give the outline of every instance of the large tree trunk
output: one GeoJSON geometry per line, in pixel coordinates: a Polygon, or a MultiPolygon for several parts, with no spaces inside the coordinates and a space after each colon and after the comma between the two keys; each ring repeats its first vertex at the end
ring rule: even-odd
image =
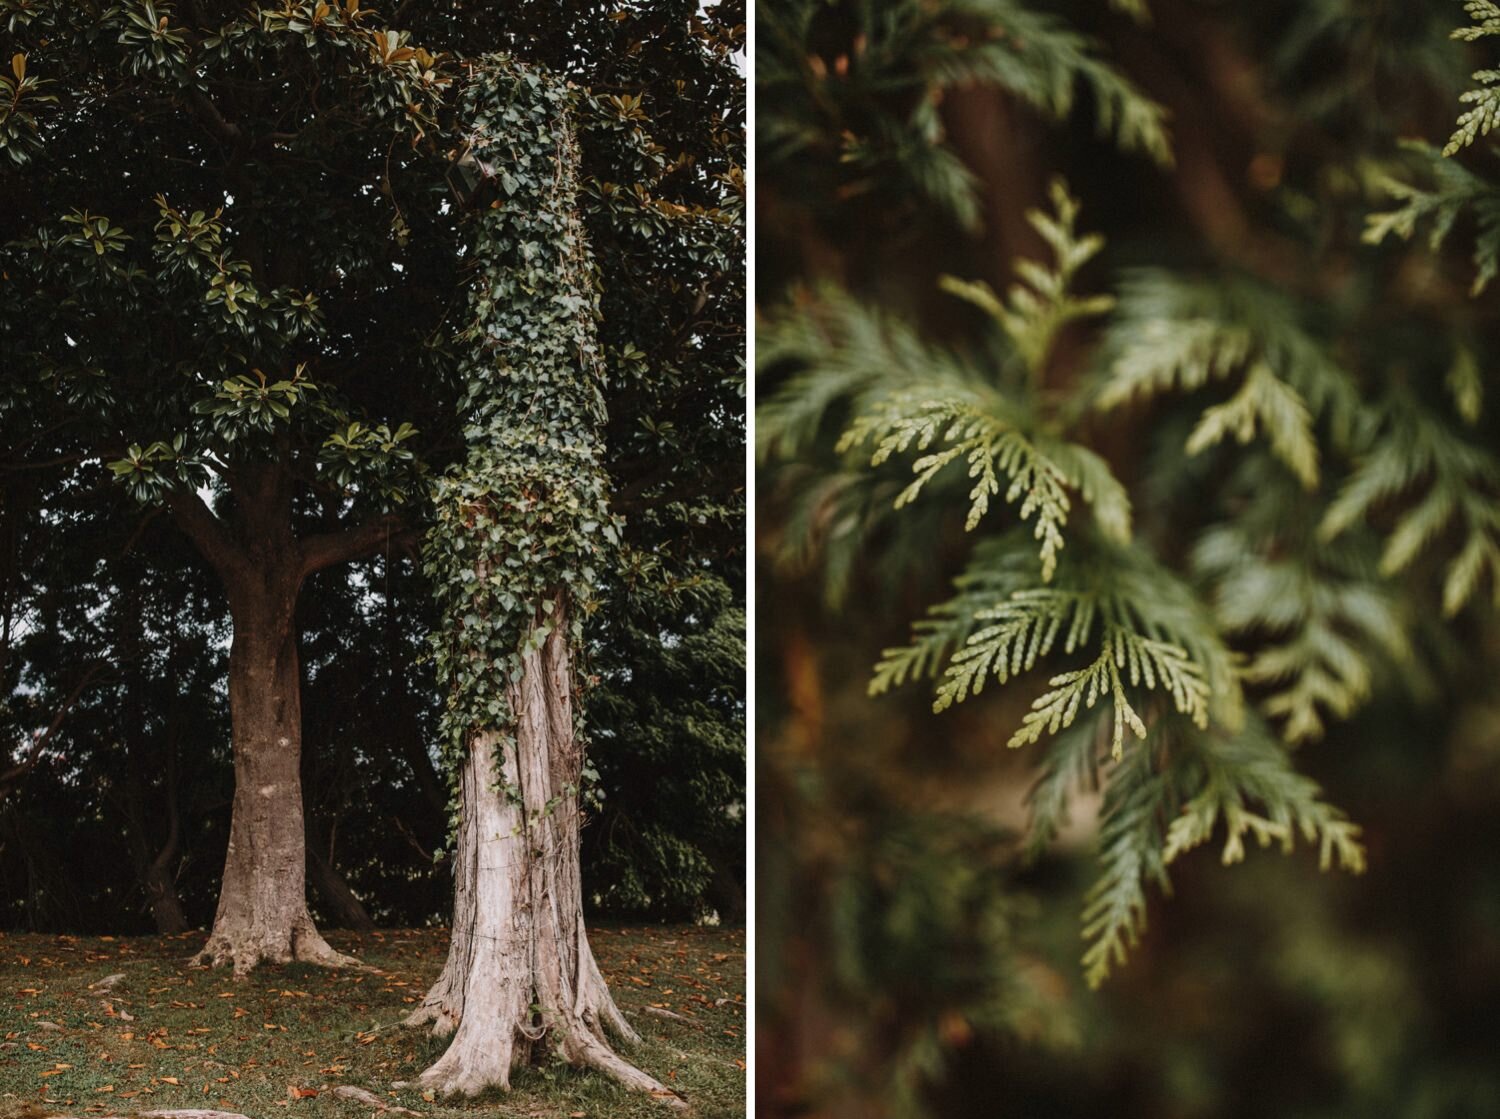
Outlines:
{"type": "Polygon", "coordinates": [[[490,732],[473,736],[461,777],[454,928],[445,970],[408,1024],[432,1023],[435,1034],[456,1031],[448,1050],[418,1081],[443,1094],[474,1095],[490,1087],[508,1088],[511,1068],[550,1055],[604,1072],[626,1085],[681,1108],[683,1101],[660,1082],[619,1057],[609,1045],[606,1027],[624,1041],[638,1040],[611,997],[588,943],[583,918],[579,861],[580,815],[577,792],[582,772],[582,747],[574,732],[566,619],[560,602],[550,619],[555,625],[542,647],[525,653],[521,681],[507,690],[515,724],[511,739],[490,732]]]}
{"type": "Polygon", "coordinates": [[[385,515],[347,529],[297,538],[292,522],[294,479],[290,436],[281,434],[275,460],[238,463],[228,477],[233,502],[231,519],[221,519],[196,492],[175,489],[164,497],[176,521],[219,575],[228,597],[234,629],[229,687],[236,780],[229,847],[213,931],[197,961],[232,965],[240,975],[262,961],[301,961],[336,966],[358,966],[358,961],[333,951],[318,933],[308,911],[305,893],[305,835],[300,775],[301,728],[300,689],[295,621],[296,600],[305,577],[391,545],[395,519],[385,515]]]}
{"type": "Polygon", "coordinates": [[[356,961],[331,949],[314,926],[306,902],[305,875],[306,853],[300,771],[301,730],[300,681],[294,613],[300,575],[269,571],[260,586],[241,586],[230,591],[234,634],[230,657],[229,688],[235,773],[235,788],[229,844],[213,932],[197,960],[217,965],[232,963],[237,976],[263,961],[282,963],[295,960],[328,965],[358,965],[356,961]]]}

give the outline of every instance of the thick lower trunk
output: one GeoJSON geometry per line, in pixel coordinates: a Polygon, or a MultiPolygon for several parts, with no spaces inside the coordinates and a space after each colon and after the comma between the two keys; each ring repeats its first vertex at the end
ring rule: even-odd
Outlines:
{"type": "Polygon", "coordinates": [[[295,960],[328,965],[357,965],[357,961],[333,951],[315,928],[307,907],[305,881],[305,838],[300,773],[301,723],[299,670],[293,614],[295,583],[273,594],[232,603],[235,633],[231,650],[229,690],[235,770],[235,787],[229,845],[213,931],[198,960],[218,965],[231,962],[236,974],[243,974],[262,961],[282,963],[295,960]]]}
{"type": "Polygon", "coordinates": [[[177,892],[174,869],[179,851],[179,816],[176,800],[178,792],[175,776],[175,763],[169,757],[164,791],[169,834],[153,858],[151,854],[151,829],[147,826],[146,788],[133,768],[125,786],[124,801],[130,849],[138,880],[159,935],[175,935],[187,931],[189,926],[177,892]]]}
{"type": "Polygon", "coordinates": [[[373,931],[375,924],[362,902],[336,868],[312,846],[308,846],[308,864],[322,912],[338,927],[365,932],[373,931]]]}
{"type": "Polygon", "coordinates": [[[684,1102],[657,1080],[615,1055],[605,1029],[628,1041],[638,1040],[612,999],[589,946],[583,920],[579,856],[581,745],[574,733],[566,623],[559,603],[548,640],[525,654],[521,681],[509,689],[514,738],[489,733],[474,735],[461,777],[461,822],[455,869],[455,917],[449,955],[443,973],[409,1023],[433,1022],[434,1033],[455,1032],[447,1052],[418,1079],[440,1093],[474,1095],[490,1087],[508,1088],[511,1068],[550,1055],[606,1073],[626,1085],[679,1107],[684,1102]]]}
{"type": "Polygon", "coordinates": [[[142,877],[141,885],[145,887],[145,899],[151,908],[151,919],[156,922],[156,932],[163,936],[176,936],[187,931],[187,915],[183,911],[183,904],[177,896],[177,883],[172,880],[171,868],[154,861],[142,877]]]}

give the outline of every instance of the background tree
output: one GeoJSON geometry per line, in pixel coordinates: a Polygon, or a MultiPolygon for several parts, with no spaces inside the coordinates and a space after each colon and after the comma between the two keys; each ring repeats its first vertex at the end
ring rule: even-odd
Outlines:
{"type": "Polygon", "coordinates": [[[17,671],[7,711],[17,736],[44,721],[40,748],[29,752],[3,809],[6,835],[0,857],[9,921],[39,928],[149,925],[166,934],[185,931],[188,911],[212,903],[213,893],[195,864],[213,864],[225,839],[223,821],[232,792],[222,694],[226,633],[210,574],[162,517],[133,511],[102,477],[94,487],[56,487],[43,471],[29,472],[5,490],[9,502],[34,486],[37,503],[26,518],[35,550],[21,549],[8,654],[17,671]],[[113,852],[113,858],[84,857],[88,850],[113,852]]]}
{"type": "MultiPolygon", "coordinates": [[[[1402,135],[1447,135],[1466,62],[1448,36],[1464,10],[1413,4],[1275,4],[1238,12],[1182,1],[1143,5],[978,3],[858,5],[765,3],[768,48],[756,67],[764,115],[760,379],[767,651],[764,758],[764,1089],[783,1113],[987,1115],[995,1104],[1076,1114],[1255,1114],[1359,1114],[1379,1092],[1409,1109],[1483,1115],[1498,1087],[1477,1055],[1443,1056],[1412,1034],[1357,1020],[1359,999],[1388,997],[1444,1034],[1470,1019],[1455,977],[1494,990],[1490,968],[1449,967],[1448,936],[1492,944],[1496,929],[1476,891],[1451,887],[1436,922],[1393,900],[1423,886],[1406,875],[1438,852],[1489,873],[1489,855],[1442,841],[1495,787],[1454,798],[1458,769],[1488,752],[1493,470],[1485,374],[1494,330],[1470,280],[1486,278],[1486,186],[1450,160],[1484,130],[1485,74],[1445,158],[1402,146],[1402,135]],[[1323,865],[1370,872],[1365,880],[1315,879],[1298,866],[1201,873],[1192,849],[1212,841],[1227,864],[1257,845],[1315,848],[1323,865]],[[1478,238],[1445,257],[1398,239],[1431,218],[1444,235],[1461,212],[1477,218],[1478,238]],[[1150,895],[1187,881],[1171,908],[1150,895]]],[[[1469,5],[1478,40],[1495,14],[1469,5]]]]}

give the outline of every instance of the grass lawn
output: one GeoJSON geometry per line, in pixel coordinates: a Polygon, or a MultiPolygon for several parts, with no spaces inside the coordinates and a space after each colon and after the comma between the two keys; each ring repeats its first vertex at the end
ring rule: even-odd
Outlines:
{"type": "MultiPolygon", "coordinates": [[[[253,1117],[370,1116],[374,1108],[330,1095],[327,1089],[348,1083],[433,1119],[459,1119],[472,1113],[533,1119],[663,1119],[673,1113],[650,1098],[624,1091],[600,1076],[557,1065],[517,1071],[512,1090],[458,1103],[426,1099],[416,1088],[392,1089],[392,1082],[412,1080],[439,1055],[445,1043],[398,1025],[440,970],[447,948],[447,930],[394,930],[365,935],[332,932],[329,942],[381,970],[381,974],[332,971],[301,965],[262,968],[238,983],[228,972],[191,968],[184,963],[206,938],[202,931],[179,937],[94,938],[0,933],[0,1119],[30,1119],[53,1115],[131,1115],[135,1109],[216,1108],[253,1117]],[[89,985],[119,972],[126,976],[108,995],[88,991],[89,985]]],[[[669,926],[593,929],[590,941],[619,1004],[644,1039],[625,1055],[687,1097],[703,1119],[745,1114],[745,947],[743,930],[669,926]],[[689,1018],[689,1022],[646,1013],[653,1006],[689,1018]]]]}

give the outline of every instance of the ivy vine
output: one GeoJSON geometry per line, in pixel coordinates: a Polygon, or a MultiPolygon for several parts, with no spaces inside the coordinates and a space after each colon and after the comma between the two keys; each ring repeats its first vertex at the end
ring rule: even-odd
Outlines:
{"type": "Polygon", "coordinates": [[[443,613],[434,641],[439,678],[449,685],[442,738],[449,779],[455,783],[474,734],[495,733],[502,751],[515,743],[507,687],[520,682],[525,653],[542,645],[558,624],[564,625],[575,666],[582,653],[582,621],[595,607],[599,575],[620,540],[621,522],[609,512],[602,432],[605,418],[597,277],[578,208],[579,152],[574,123],[579,95],[574,86],[504,56],[489,55],[474,63],[457,104],[466,131],[460,163],[478,170],[496,196],[471,216],[472,260],[460,365],[467,459],[436,484],[434,525],[426,540],[424,562],[443,613]]]}

